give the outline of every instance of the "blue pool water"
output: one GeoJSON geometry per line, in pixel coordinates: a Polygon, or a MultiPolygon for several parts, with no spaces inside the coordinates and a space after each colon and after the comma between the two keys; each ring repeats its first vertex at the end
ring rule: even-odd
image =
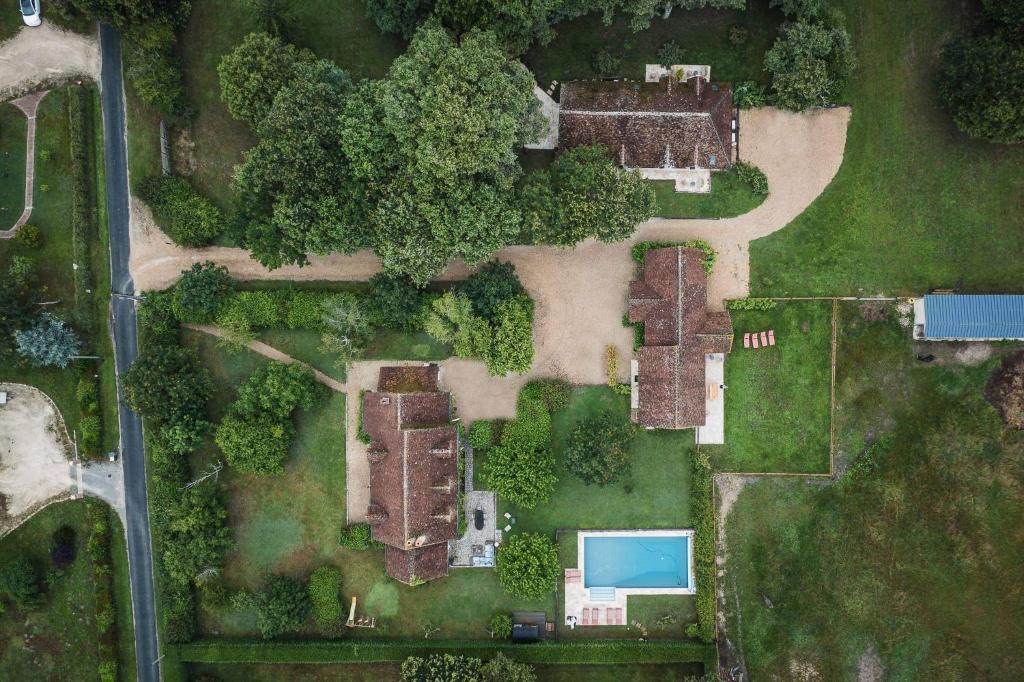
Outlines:
{"type": "Polygon", "coordinates": [[[637,536],[592,536],[584,538],[584,587],[651,588],[689,588],[689,562],[690,540],[688,536],[637,536]]]}

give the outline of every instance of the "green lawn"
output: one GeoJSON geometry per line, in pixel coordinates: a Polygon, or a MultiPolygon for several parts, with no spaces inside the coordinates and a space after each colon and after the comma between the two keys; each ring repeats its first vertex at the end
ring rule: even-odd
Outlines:
{"type": "Polygon", "coordinates": [[[766,197],[754,194],[747,183],[740,180],[735,172],[731,170],[711,174],[711,193],[703,194],[676,192],[672,181],[653,181],[657,200],[657,216],[669,218],[730,218],[746,213],[760,205],[766,197]]]}
{"type": "Polygon", "coordinates": [[[10,103],[0,103],[0,159],[2,163],[0,167],[0,229],[10,229],[21,214],[24,207],[25,165],[27,122],[23,112],[10,103]]]}
{"type": "Polygon", "coordinates": [[[635,34],[623,19],[616,19],[610,27],[603,24],[599,12],[554,26],[557,36],[548,46],[536,46],[525,55],[524,62],[534,72],[537,82],[544,88],[553,80],[564,81],[609,76],[643,79],[645,63],[658,63],[656,53],[666,41],[674,41],[683,49],[684,63],[710,64],[714,80],[733,82],[747,80],[767,81],[762,65],[764,53],[770,48],[776,37],[776,30],[782,18],[779,12],[769,8],[765,0],[750,0],[746,11],[728,11],[706,10],[686,11],[676,8],[668,20],[654,19],[649,29],[635,34]],[[622,60],[617,74],[597,74],[592,64],[594,53],[605,47],[622,60]],[[749,37],[743,45],[733,45],[729,40],[729,28],[739,25],[747,28],[749,37]]]}
{"type": "MultiPolygon", "coordinates": [[[[220,98],[220,88],[216,68],[223,56],[237,45],[250,32],[258,29],[249,4],[243,0],[194,0],[191,17],[179,40],[179,53],[184,67],[185,87],[197,112],[190,127],[190,138],[195,143],[192,169],[178,169],[190,174],[198,189],[226,210],[231,208],[233,199],[229,184],[233,166],[241,161],[243,151],[255,144],[255,138],[245,124],[232,119],[220,98]]],[[[361,0],[297,0],[289,3],[291,18],[288,24],[288,39],[296,45],[312,49],[318,56],[332,59],[356,80],[384,75],[393,58],[403,50],[402,42],[390,36],[382,36],[374,23],[365,17],[365,3],[361,0]]]]}
{"type": "MultiPolygon", "coordinates": [[[[281,572],[304,577],[318,566],[328,562],[342,568],[345,599],[357,595],[364,613],[377,617],[382,625],[375,631],[355,631],[353,636],[421,637],[427,624],[442,628],[435,638],[487,638],[486,625],[493,613],[515,609],[546,610],[553,615],[554,598],[535,603],[519,601],[504,594],[493,570],[454,570],[449,577],[417,587],[404,586],[383,575],[383,551],[352,551],[338,547],[338,534],[344,522],[345,499],[344,396],[336,395],[297,417],[297,437],[284,475],[264,478],[237,475],[227,468],[221,475],[229,494],[230,520],[235,533],[236,548],[228,555],[225,576],[235,588],[257,588],[266,572],[281,572]]],[[[184,335],[186,344],[196,347],[213,376],[217,392],[211,403],[211,418],[219,419],[235,395],[235,387],[267,360],[248,351],[231,353],[218,347],[214,338],[188,331],[184,335]]],[[[206,634],[251,635],[256,632],[255,613],[229,610],[202,613],[202,628],[206,634]]],[[[211,443],[193,462],[198,471],[218,455],[211,443]]],[[[322,635],[311,623],[306,634],[313,636],[322,635]]]]}
{"type": "MultiPolygon", "coordinates": [[[[6,272],[12,257],[18,255],[32,258],[40,285],[32,292],[33,300],[56,303],[46,308],[62,319],[70,319],[75,295],[72,264],[71,214],[72,210],[71,167],[67,122],[68,89],[56,88],[41,101],[37,116],[36,171],[34,208],[30,223],[40,227],[42,239],[40,247],[28,248],[11,239],[0,242],[0,272],[6,272]],[[44,160],[41,154],[45,149],[50,157],[44,160]]],[[[100,375],[104,425],[103,450],[115,447],[118,440],[116,404],[116,388],[112,361],[78,361],[68,369],[31,367],[13,353],[6,357],[0,357],[0,380],[31,384],[46,392],[57,404],[70,431],[76,430],[81,414],[74,393],[80,374],[92,372],[100,375]]],[[[96,191],[99,234],[95,235],[91,246],[92,267],[96,283],[93,325],[97,332],[87,352],[110,359],[111,349],[107,329],[107,315],[109,284],[108,246],[106,233],[104,195],[96,191]]],[[[94,146],[98,151],[95,156],[95,182],[102,187],[102,134],[96,109],[93,113],[94,146]]]]}
{"type": "Polygon", "coordinates": [[[977,292],[1020,291],[1024,277],[1024,210],[1024,146],[1000,146],[968,138],[958,132],[946,112],[936,104],[937,55],[944,42],[970,24],[963,14],[970,6],[950,0],[909,0],[897,3],[880,0],[838,0],[832,4],[844,10],[860,62],[847,93],[854,112],[848,132],[845,161],[835,180],[812,206],[784,230],[751,244],[751,288],[755,295],[836,295],[920,293],[932,287],[958,287],[977,292]]]}
{"type": "Polygon", "coordinates": [[[716,469],[722,471],[827,473],[829,468],[829,447],[831,360],[831,301],[780,302],[776,309],[769,311],[732,311],[735,339],[733,351],[726,359],[725,446],[708,446],[716,469]],[[767,348],[743,349],[743,333],[770,330],[775,332],[776,346],[767,348]]]}
{"type": "Polygon", "coordinates": [[[751,679],[785,677],[795,663],[825,679],[855,679],[858,660],[869,648],[879,653],[886,679],[1010,679],[1023,663],[1024,626],[1018,615],[1024,607],[1020,566],[1024,556],[1024,496],[1019,485],[1020,462],[1024,459],[1024,433],[1007,430],[981,393],[996,359],[972,366],[957,364],[951,351],[929,366],[915,361],[908,328],[899,326],[891,309],[846,304],[842,309],[837,395],[838,441],[843,478],[832,486],[811,486],[795,481],[769,480],[746,487],[733,508],[726,526],[729,541],[728,590],[737,590],[743,623],[740,632],[732,593],[726,599],[730,639],[742,638],[751,679]]]}
{"type": "Polygon", "coordinates": [[[87,532],[84,502],[74,501],[53,505],[45,509],[0,541],[0,564],[11,557],[24,556],[30,559],[41,576],[52,574],[41,607],[27,611],[10,609],[0,615],[0,680],[91,680],[97,678],[98,655],[92,567],[85,548],[87,532]],[[76,530],[77,558],[62,574],[52,572],[49,555],[52,533],[63,524],[76,530]]]}
{"type": "MultiPolygon", "coordinates": [[[[616,394],[606,386],[574,388],[570,406],[553,418],[553,447],[557,460],[556,470],[559,480],[551,499],[532,510],[520,509],[499,500],[499,512],[510,511],[517,519],[515,532],[524,531],[552,533],[557,529],[674,528],[686,528],[690,522],[689,495],[690,471],[687,459],[693,451],[693,431],[639,431],[632,447],[633,459],[631,476],[627,480],[604,487],[585,484],[564,466],[562,454],[573,426],[586,415],[612,409],[628,421],[629,415],[628,398],[616,394]]],[[[480,475],[484,454],[474,466],[478,488],[487,489],[480,475]]]]}

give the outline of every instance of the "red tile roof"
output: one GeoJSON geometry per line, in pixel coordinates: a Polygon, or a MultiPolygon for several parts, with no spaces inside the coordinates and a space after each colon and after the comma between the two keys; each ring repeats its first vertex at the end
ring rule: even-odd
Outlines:
{"type": "Polygon", "coordinates": [[[731,88],[728,84],[710,83],[695,78],[684,83],[669,77],[655,83],[636,81],[574,81],[561,85],[559,127],[559,146],[565,148],[597,143],[605,145],[617,161],[628,168],[658,168],[663,167],[725,169],[732,163],[732,135],[731,127],[733,108],[731,88]]]}
{"type": "Polygon", "coordinates": [[[382,368],[378,386],[411,389],[416,392],[370,391],[363,396],[363,424],[371,442],[367,452],[370,463],[370,503],[367,513],[374,539],[387,545],[386,568],[389,575],[408,583],[411,575],[426,581],[447,574],[447,542],[457,536],[457,496],[459,486],[457,460],[458,439],[456,427],[451,424],[451,394],[437,391],[437,369],[429,368],[382,368]],[[444,562],[437,559],[443,552],[444,562]]]}
{"type": "Polygon", "coordinates": [[[706,309],[706,276],[703,269],[703,253],[699,250],[680,247],[649,250],[645,256],[643,278],[630,284],[629,318],[632,323],[644,322],[644,345],[638,352],[639,407],[634,414],[634,420],[645,427],[681,429],[705,425],[705,353],[727,353],[731,350],[732,336],[731,319],[727,311],[709,313],[706,309]]]}

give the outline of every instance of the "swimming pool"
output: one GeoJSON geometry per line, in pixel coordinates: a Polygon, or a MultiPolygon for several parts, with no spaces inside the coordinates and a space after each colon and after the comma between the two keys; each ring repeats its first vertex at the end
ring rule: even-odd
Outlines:
{"type": "Polygon", "coordinates": [[[583,584],[585,588],[611,587],[637,594],[650,594],[676,592],[694,593],[691,553],[692,531],[596,531],[582,533],[580,538],[582,562],[583,584]]]}

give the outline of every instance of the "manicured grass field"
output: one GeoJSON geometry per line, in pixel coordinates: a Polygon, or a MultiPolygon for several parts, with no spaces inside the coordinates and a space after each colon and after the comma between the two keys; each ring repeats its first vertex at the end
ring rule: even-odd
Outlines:
{"type": "MultiPolygon", "coordinates": [[[[284,475],[265,478],[235,475],[229,468],[220,474],[229,492],[229,512],[237,546],[228,556],[225,576],[233,587],[257,589],[266,573],[279,572],[304,577],[321,564],[330,563],[342,568],[344,598],[359,597],[361,613],[379,618],[379,629],[352,631],[352,636],[422,637],[427,624],[442,629],[432,636],[442,639],[488,637],[485,627],[494,613],[514,610],[546,610],[553,615],[554,601],[524,602],[504,594],[493,570],[454,570],[447,578],[416,587],[408,587],[384,576],[382,550],[356,551],[339,548],[338,535],[344,522],[345,494],[344,400],[339,394],[298,415],[296,439],[284,475]]],[[[237,386],[266,360],[248,351],[231,353],[219,348],[213,338],[188,331],[185,344],[196,347],[215,380],[216,394],[211,403],[211,418],[219,419],[233,398],[237,386]]],[[[257,632],[254,612],[228,610],[219,613],[203,612],[201,625],[206,634],[252,635],[257,632]]],[[[211,443],[205,452],[194,459],[197,470],[219,455],[211,443]]],[[[311,623],[306,634],[313,636],[322,635],[311,623]]]]}
{"type": "MultiPolygon", "coordinates": [[[[550,502],[538,504],[533,510],[520,509],[499,500],[499,512],[510,511],[517,519],[514,532],[529,531],[552,533],[557,529],[668,528],[686,528],[690,522],[689,498],[690,472],[688,459],[693,449],[693,432],[639,431],[632,446],[633,460],[631,477],[621,482],[606,486],[586,485],[565,467],[562,454],[573,426],[586,416],[610,409],[627,421],[629,417],[628,398],[615,394],[608,386],[574,388],[570,406],[553,418],[553,447],[557,460],[556,470],[559,480],[550,502]]],[[[480,462],[473,467],[480,489],[487,489],[480,475],[480,462]]]]}
{"type": "Polygon", "coordinates": [[[929,366],[916,361],[908,327],[899,327],[893,309],[847,304],[842,309],[837,395],[837,417],[841,480],[830,486],[812,486],[802,482],[773,480],[748,485],[734,506],[725,526],[729,543],[726,608],[730,638],[741,637],[751,679],[786,677],[795,662],[825,679],[854,679],[861,656],[871,649],[879,654],[886,679],[997,679],[1021,667],[1024,626],[1016,615],[1024,606],[1020,568],[1024,545],[1019,529],[1024,518],[1024,495],[1015,481],[1024,453],[1024,434],[1008,430],[981,393],[996,360],[968,366],[957,362],[951,349],[929,366]],[[743,629],[737,619],[732,590],[738,590],[743,629]]]}
{"type": "Polygon", "coordinates": [[[746,11],[684,10],[676,8],[668,20],[653,19],[650,28],[638,33],[632,31],[625,20],[618,18],[609,26],[603,25],[600,13],[595,13],[555,26],[556,36],[548,46],[535,46],[525,56],[524,61],[534,74],[538,83],[545,88],[553,80],[563,81],[604,77],[643,79],[645,63],[658,63],[657,52],[666,41],[674,41],[683,51],[684,63],[711,65],[713,80],[732,82],[747,80],[767,82],[763,67],[764,54],[775,40],[777,27],[783,18],[778,11],[769,8],[764,0],[750,0],[746,11]],[[595,53],[605,47],[622,60],[617,74],[598,74],[592,64],[595,53]],[[731,44],[728,31],[734,26],[747,28],[748,38],[742,45],[731,44]]]}
{"type": "Polygon", "coordinates": [[[8,607],[5,613],[0,614],[0,680],[79,680],[96,679],[98,662],[97,637],[92,569],[86,550],[87,529],[84,502],[70,501],[48,507],[0,541],[0,564],[16,556],[26,556],[35,566],[41,578],[51,571],[50,550],[54,531],[64,525],[72,526],[76,533],[77,555],[75,561],[59,575],[55,573],[44,589],[43,604],[38,608],[25,611],[8,607]]]}
{"type": "Polygon", "coordinates": [[[707,446],[717,471],[827,473],[829,466],[829,446],[831,359],[831,301],[793,301],[779,303],[776,309],[768,311],[731,311],[735,337],[733,352],[726,359],[725,446],[707,446]],[[765,331],[774,329],[776,344],[773,348],[743,349],[743,333],[765,331]]]}
{"type": "MultiPolygon", "coordinates": [[[[247,125],[232,119],[220,98],[220,87],[216,69],[222,57],[237,45],[250,32],[259,30],[250,5],[242,0],[196,0],[192,5],[191,19],[179,38],[179,52],[184,68],[186,89],[197,112],[190,128],[194,149],[194,168],[191,178],[199,190],[225,209],[231,209],[232,197],[229,184],[233,166],[241,161],[243,151],[256,142],[247,125]]],[[[348,72],[354,80],[383,76],[393,59],[404,49],[401,41],[389,36],[382,36],[374,23],[365,17],[365,3],[361,0],[306,0],[287,3],[291,15],[287,30],[288,40],[299,46],[311,49],[319,56],[331,59],[348,72]]]]}
{"type": "Polygon", "coordinates": [[[712,188],[710,193],[702,194],[675,192],[673,181],[654,181],[657,203],[657,216],[669,218],[728,218],[738,216],[748,212],[762,203],[766,197],[753,194],[748,184],[739,179],[734,171],[712,172],[711,181],[712,188]]]}
{"type": "Polygon", "coordinates": [[[0,172],[0,229],[10,229],[21,214],[24,207],[25,164],[27,121],[22,111],[9,103],[0,103],[0,172]]]}
{"type": "Polygon", "coordinates": [[[844,10],[860,62],[847,91],[853,114],[848,133],[844,165],[824,195],[784,230],[751,244],[751,290],[756,295],[838,295],[920,293],[932,287],[957,287],[976,292],[1019,292],[1024,278],[1024,210],[1024,147],[991,144],[962,136],[936,101],[937,55],[944,42],[969,25],[966,6],[951,0],[910,0],[896,4],[882,0],[838,0],[832,4],[844,10]]]}

